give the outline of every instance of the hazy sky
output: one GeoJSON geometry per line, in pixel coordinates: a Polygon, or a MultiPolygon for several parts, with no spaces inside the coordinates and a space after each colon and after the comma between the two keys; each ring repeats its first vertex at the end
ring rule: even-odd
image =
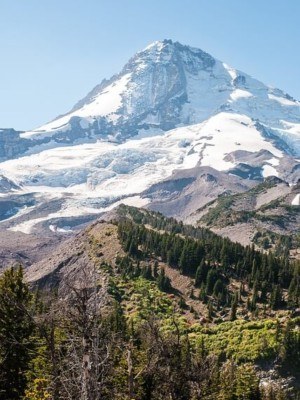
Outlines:
{"type": "Polygon", "coordinates": [[[104,78],[108,78],[120,70],[126,61],[137,51],[145,47],[151,42],[166,38],[176,40],[202,49],[232,66],[250,74],[266,83],[283,89],[295,98],[300,99],[300,44],[300,0],[294,0],[24,0],[0,0],[0,128],[31,129],[67,111],[82,97],[104,78]]]}

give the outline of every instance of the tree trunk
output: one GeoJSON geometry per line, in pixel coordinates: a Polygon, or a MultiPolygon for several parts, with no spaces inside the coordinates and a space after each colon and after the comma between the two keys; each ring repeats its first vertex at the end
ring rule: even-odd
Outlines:
{"type": "Polygon", "coordinates": [[[132,341],[130,341],[129,348],[127,354],[128,375],[128,384],[129,400],[134,399],[134,380],[133,373],[132,354],[132,341]]]}

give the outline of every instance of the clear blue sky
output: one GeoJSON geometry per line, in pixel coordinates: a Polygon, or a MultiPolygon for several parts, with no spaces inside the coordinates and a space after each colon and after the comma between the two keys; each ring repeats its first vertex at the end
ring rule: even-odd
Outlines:
{"type": "Polygon", "coordinates": [[[17,129],[31,129],[69,110],[75,103],[104,78],[108,78],[120,70],[128,58],[151,42],[166,38],[176,40],[202,49],[233,66],[267,83],[285,90],[295,98],[300,99],[300,48],[300,0],[0,0],[0,127],[13,127],[17,129]]]}

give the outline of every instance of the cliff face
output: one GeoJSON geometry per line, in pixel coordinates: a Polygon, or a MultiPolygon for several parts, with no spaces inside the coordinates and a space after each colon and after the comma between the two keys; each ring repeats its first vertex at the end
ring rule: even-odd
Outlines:
{"type": "Polygon", "coordinates": [[[20,138],[20,132],[13,129],[0,129],[0,160],[3,161],[9,159],[14,158],[24,153],[29,148],[32,141],[27,139],[20,138]]]}

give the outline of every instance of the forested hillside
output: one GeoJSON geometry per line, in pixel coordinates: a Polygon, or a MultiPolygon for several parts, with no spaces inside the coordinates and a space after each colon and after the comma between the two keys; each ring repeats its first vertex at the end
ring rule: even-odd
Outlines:
{"type": "Polygon", "coordinates": [[[21,267],[10,268],[0,277],[0,399],[90,399],[180,400],[197,399],[299,399],[300,357],[300,263],[285,257],[275,256],[273,252],[257,252],[253,246],[246,247],[218,236],[207,229],[188,226],[157,213],[131,207],[120,206],[118,210],[102,221],[95,223],[43,262],[28,268],[25,281],[21,267]]]}

